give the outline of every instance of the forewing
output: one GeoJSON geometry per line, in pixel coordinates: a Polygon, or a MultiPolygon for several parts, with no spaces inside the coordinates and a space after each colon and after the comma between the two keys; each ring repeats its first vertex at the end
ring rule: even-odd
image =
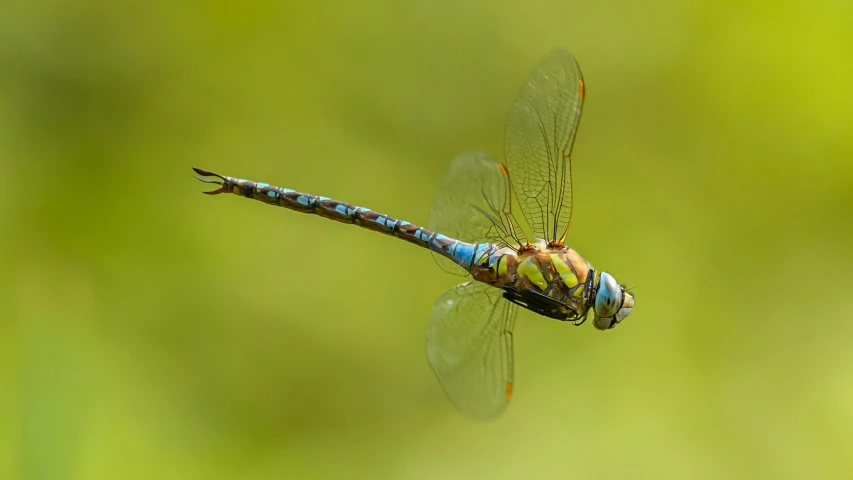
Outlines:
{"type": "Polygon", "coordinates": [[[548,241],[564,239],[570,223],[572,210],[571,153],[583,106],[584,88],[581,71],[574,57],[567,50],[555,50],[543,59],[531,72],[510,112],[506,130],[506,158],[513,187],[525,218],[536,236],[548,241]]]}
{"type": "Polygon", "coordinates": [[[501,290],[478,282],[469,282],[457,286],[445,292],[435,303],[430,316],[426,340],[428,360],[439,381],[453,404],[466,416],[479,420],[487,420],[499,416],[510,402],[513,385],[513,347],[512,338],[517,309],[515,305],[503,299],[501,290]]]}
{"type": "MultiPolygon", "coordinates": [[[[427,229],[469,243],[492,243],[500,245],[512,245],[517,244],[510,210],[511,202],[509,183],[505,168],[500,165],[498,161],[482,152],[461,154],[454,159],[442,180],[430,214],[427,229]]],[[[441,268],[454,274],[467,275],[465,270],[445,257],[433,252],[434,257],[441,268]]]]}

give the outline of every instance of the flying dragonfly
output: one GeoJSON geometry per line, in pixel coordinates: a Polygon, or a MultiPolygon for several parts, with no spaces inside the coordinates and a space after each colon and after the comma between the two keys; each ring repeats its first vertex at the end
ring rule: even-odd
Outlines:
{"type": "Polygon", "coordinates": [[[206,195],[229,193],[377,231],[429,249],[442,269],[471,279],[441,294],[431,310],[426,337],[426,350],[429,363],[451,402],[466,416],[484,421],[501,415],[513,395],[513,330],[519,306],[552,319],[581,325],[592,311],[594,327],[600,330],[612,329],[628,316],[634,305],[634,296],[608,272],[600,272],[565,243],[571,221],[573,205],[571,155],[584,101],[585,84],[577,61],[567,50],[555,50],[545,57],[529,75],[509,113],[505,135],[505,164],[482,152],[462,154],[452,162],[440,185],[426,228],[361,207],[328,198],[193,168],[199,180],[220,186],[206,195]]]}

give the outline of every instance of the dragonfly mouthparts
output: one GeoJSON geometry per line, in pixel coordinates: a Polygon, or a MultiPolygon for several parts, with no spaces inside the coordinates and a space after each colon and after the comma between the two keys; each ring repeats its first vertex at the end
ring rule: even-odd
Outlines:
{"type": "Polygon", "coordinates": [[[220,187],[215,190],[202,192],[209,195],[214,195],[226,192],[222,186],[226,180],[223,176],[206,170],[195,167],[192,169],[197,173],[196,178],[201,181],[207,183],[220,185],[220,187]],[[219,180],[212,179],[203,177],[217,177],[219,180]]]}

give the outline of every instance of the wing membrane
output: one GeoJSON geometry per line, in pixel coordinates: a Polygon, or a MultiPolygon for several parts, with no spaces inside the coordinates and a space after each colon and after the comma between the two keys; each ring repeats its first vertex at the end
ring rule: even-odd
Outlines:
{"type": "Polygon", "coordinates": [[[516,305],[502,299],[502,290],[477,282],[469,282],[457,286],[445,292],[433,306],[427,331],[427,354],[430,365],[451,401],[464,415],[477,420],[488,420],[501,414],[510,401],[513,382],[513,352],[512,333],[517,312],[516,305]]]}
{"type": "MultiPolygon", "coordinates": [[[[427,229],[470,243],[492,243],[502,245],[517,245],[515,226],[511,216],[511,196],[508,178],[498,161],[482,152],[461,154],[451,164],[442,181],[428,221],[427,229]]],[[[466,271],[445,257],[433,252],[433,256],[441,268],[451,273],[462,275],[468,275],[466,271]]]]}
{"type": "Polygon", "coordinates": [[[583,105],[583,81],[580,69],[575,59],[567,50],[556,50],[544,58],[531,72],[521,90],[508,118],[506,132],[506,158],[513,187],[526,220],[537,237],[550,241],[564,239],[570,225],[572,209],[571,152],[583,105]]]}

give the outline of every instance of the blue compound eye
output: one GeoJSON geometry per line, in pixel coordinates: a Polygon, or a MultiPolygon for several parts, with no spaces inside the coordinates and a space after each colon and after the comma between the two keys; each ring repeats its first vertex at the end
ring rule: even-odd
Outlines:
{"type": "Polygon", "coordinates": [[[602,272],[594,306],[596,314],[601,317],[613,317],[622,305],[622,289],[613,277],[606,272],[602,272]]]}
{"type": "Polygon", "coordinates": [[[618,284],[612,276],[603,271],[599,279],[599,283],[596,295],[594,307],[594,326],[600,330],[608,330],[613,328],[619,324],[622,320],[630,314],[634,305],[634,298],[632,294],[626,291],[618,284]]]}

